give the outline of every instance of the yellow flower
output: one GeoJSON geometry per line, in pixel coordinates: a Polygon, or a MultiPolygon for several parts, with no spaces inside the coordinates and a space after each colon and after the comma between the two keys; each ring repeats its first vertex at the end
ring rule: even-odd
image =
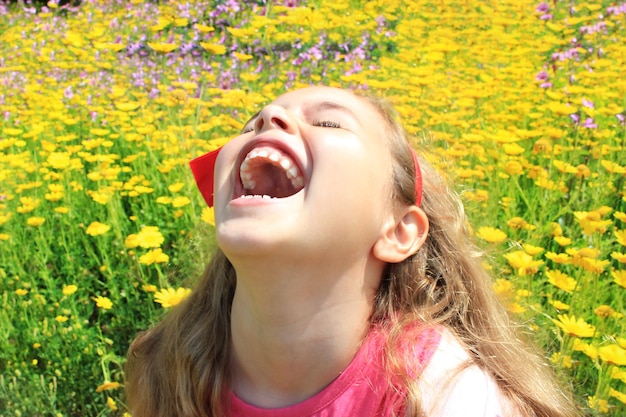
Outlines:
{"type": "Polygon", "coordinates": [[[196,29],[202,33],[207,33],[212,32],[215,30],[213,26],[208,26],[199,24],[195,24],[194,27],[196,29]]]}
{"type": "Polygon", "coordinates": [[[136,239],[139,247],[140,246],[143,248],[156,248],[160,246],[164,241],[164,237],[160,232],[158,227],[154,226],[144,226],[141,230],[137,235],[136,239]]]}
{"type": "Polygon", "coordinates": [[[536,246],[529,244],[523,244],[522,246],[525,252],[530,255],[533,256],[537,255],[543,252],[544,248],[537,246],[536,246]]]}
{"type": "Polygon", "coordinates": [[[191,289],[181,287],[175,290],[171,288],[163,289],[155,293],[154,300],[165,308],[173,307],[177,305],[187,297],[191,293],[191,289]]]}
{"type": "Polygon", "coordinates": [[[110,397],[107,397],[107,406],[113,411],[119,410],[114,399],[110,397]]]}
{"type": "Polygon", "coordinates": [[[612,252],[611,255],[611,257],[621,263],[626,263],[626,254],[618,252],[612,252]]]}
{"type": "Polygon", "coordinates": [[[128,112],[135,110],[140,107],[140,103],[136,102],[116,102],[115,105],[116,108],[121,111],[128,112]]]}
{"type": "Polygon", "coordinates": [[[560,246],[567,246],[571,244],[572,244],[572,239],[568,238],[564,236],[555,236],[554,239],[560,246]]]}
{"type": "Polygon", "coordinates": [[[508,262],[510,266],[514,268],[520,276],[523,276],[536,273],[539,266],[543,265],[543,261],[532,260],[532,257],[523,251],[515,251],[504,255],[508,262]]]}
{"type": "Polygon", "coordinates": [[[166,205],[171,203],[172,202],[172,198],[167,196],[161,196],[156,199],[156,203],[166,205]]]}
{"type": "Polygon", "coordinates": [[[129,249],[136,248],[139,244],[139,242],[137,234],[131,234],[126,237],[126,238],[124,242],[124,246],[129,249]]]}
{"type": "Polygon", "coordinates": [[[236,52],[233,52],[234,55],[238,60],[243,61],[251,60],[254,56],[253,55],[236,52]]]}
{"type": "Polygon", "coordinates": [[[106,233],[110,230],[111,227],[105,224],[95,221],[94,220],[87,228],[85,232],[89,235],[92,236],[97,236],[102,235],[106,233]]]}
{"type": "Polygon", "coordinates": [[[180,197],[175,197],[172,201],[172,205],[174,208],[178,208],[183,207],[191,203],[191,201],[188,197],[182,196],[178,196],[180,197]]]}
{"type": "Polygon", "coordinates": [[[20,296],[24,296],[24,295],[28,294],[28,290],[21,288],[15,290],[15,294],[20,296]]]}
{"type": "Polygon", "coordinates": [[[511,143],[509,144],[503,144],[502,148],[504,152],[508,155],[513,155],[511,156],[523,154],[522,153],[526,150],[525,149],[516,143],[511,143]]]}
{"type": "Polygon", "coordinates": [[[174,25],[178,27],[184,27],[188,25],[189,21],[189,19],[187,18],[177,18],[175,19],[174,20],[174,25]]]}
{"type": "Polygon", "coordinates": [[[168,262],[169,258],[168,254],[163,253],[161,248],[156,248],[158,249],[153,249],[149,251],[145,254],[140,257],[139,260],[140,264],[149,265],[156,263],[163,263],[168,262]]]}
{"type": "Polygon", "coordinates": [[[579,337],[592,337],[595,333],[596,327],[589,324],[582,318],[575,319],[577,318],[573,315],[572,316],[566,315],[558,315],[558,320],[552,320],[562,331],[570,336],[579,337]]]}
{"type": "Polygon", "coordinates": [[[602,413],[607,413],[609,412],[609,408],[608,401],[604,399],[600,399],[595,397],[596,396],[592,396],[588,397],[588,404],[591,409],[598,411],[602,413]]]}
{"type": "Polygon", "coordinates": [[[626,246],[626,230],[616,230],[614,231],[614,235],[616,238],[618,243],[623,246],[626,246]]]}
{"type": "Polygon", "coordinates": [[[514,290],[513,283],[506,279],[500,278],[495,281],[493,288],[497,295],[503,300],[507,300],[513,298],[514,294],[514,290]]]}
{"type": "Polygon", "coordinates": [[[580,265],[589,272],[598,274],[603,272],[606,267],[610,265],[610,261],[606,260],[599,260],[591,258],[586,257],[582,257],[580,261],[580,265]]]}
{"type": "Polygon", "coordinates": [[[570,106],[569,104],[557,102],[550,102],[547,106],[548,109],[554,113],[558,115],[567,115],[575,113],[578,109],[574,106],[570,106]]]}
{"type": "Polygon", "coordinates": [[[67,316],[59,315],[55,317],[55,320],[60,323],[63,323],[67,321],[68,319],[68,317],[67,316]]]}
{"type": "Polygon", "coordinates": [[[147,44],[150,48],[159,53],[169,53],[177,49],[179,45],[172,43],[159,43],[147,42],[147,44]]]}
{"type": "Polygon", "coordinates": [[[523,167],[521,163],[517,161],[513,160],[510,160],[505,163],[504,168],[505,172],[510,175],[518,175],[522,173],[523,171],[523,167]]]}
{"type": "Polygon", "coordinates": [[[184,183],[180,182],[178,182],[168,186],[168,190],[171,192],[175,193],[181,191],[184,187],[184,183]]]}
{"type": "Polygon", "coordinates": [[[551,228],[550,234],[556,237],[559,236],[563,235],[563,231],[562,228],[559,223],[553,222],[550,225],[550,230],[551,228]]]}
{"type": "Polygon", "coordinates": [[[200,42],[199,45],[208,52],[215,55],[220,55],[225,54],[227,50],[226,47],[220,44],[211,43],[205,42],[200,42]]]}
{"type": "Polygon", "coordinates": [[[73,294],[77,291],[78,287],[75,285],[71,284],[63,287],[62,292],[64,295],[68,296],[73,294]]]}
{"type": "Polygon", "coordinates": [[[626,370],[624,370],[617,368],[613,368],[613,370],[611,376],[612,379],[618,379],[622,381],[622,382],[626,384],[626,370]]]}
{"type": "Polygon", "coordinates": [[[598,355],[601,360],[610,364],[621,366],[626,366],[626,349],[621,347],[616,344],[610,344],[598,348],[598,355]]]}
{"type": "Polygon", "coordinates": [[[149,284],[144,284],[143,286],[142,284],[142,289],[147,292],[155,292],[157,291],[157,287],[155,285],[149,284]]]}
{"type": "Polygon", "coordinates": [[[624,404],[626,404],[626,394],[623,393],[612,388],[609,391],[609,395],[617,399],[624,404]]]}
{"type": "Polygon", "coordinates": [[[594,361],[598,358],[598,349],[594,346],[579,339],[574,339],[574,344],[573,349],[576,351],[580,351],[594,361]]]}
{"type": "Polygon", "coordinates": [[[583,234],[590,235],[596,232],[605,233],[608,226],[612,224],[612,221],[608,220],[601,220],[601,213],[596,211],[587,212],[578,211],[573,214],[583,230],[583,234]]]}
{"type": "Polygon", "coordinates": [[[525,312],[526,310],[527,309],[520,304],[516,302],[510,302],[512,303],[507,303],[505,307],[506,307],[507,311],[512,312],[510,313],[520,314],[525,312]]]}
{"type": "Polygon", "coordinates": [[[0,213],[0,225],[1,225],[7,222],[11,217],[11,213],[0,213]]]}
{"type": "Polygon", "coordinates": [[[619,318],[623,317],[623,314],[618,312],[614,310],[608,305],[599,305],[594,311],[595,314],[600,317],[605,318],[610,317],[615,318],[619,318]]]}
{"type": "Polygon", "coordinates": [[[27,225],[34,227],[37,227],[41,225],[45,222],[46,219],[42,217],[38,217],[34,216],[36,217],[31,217],[27,219],[27,225]]]}
{"type": "Polygon", "coordinates": [[[48,155],[47,159],[47,163],[53,168],[59,170],[63,170],[71,166],[71,155],[67,152],[53,152],[48,155]]]}
{"type": "Polygon", "coordinates": [[[572,165],[564,161],[557,160],[553,160],[553,164],[557,169],[558,170],[563,173],[576,173],[578,172],[576,168],[572,165]]]}
{"type": "Polygon", "coordinates": [[[490,243],[499,243],[505,240],[508,236],[502,230],[492,227],[480,227],[476,235],[478,237],[490,243]]]}
{"type": "Polygon", "coordinates": [[[507,224],[510,228],[515,229],[519,229],[532,230],[536,227],[532,225],[525,221],[523,218],[519,217],[514,217],[507,221],[507,224]]]}
{"type": "Polygon", "coordinates": [[[563,366],[565,368],[572,368],[572,359],[570,355],[564,355],[560,352],[556,352],[550,357],[550,361],[555,364],[563,366]]]}
{"type": "Polygon", "coordinates": [[[204,207],[201,213],[201,220],[204,222],[212,225],[215,226],[215,222],[214,209],[209,207],[204,207]]]}
{"type": "Polygon", "coordinates": [[[558,288],[570,293],[575,289],[577,285],[577,281],[565,274],[560,271],[556,270],[549,270],[545,273],[548,278],[548,282],[558,288]]]}
{"type": "Polygon", "coordinates": [[[558,310],[560,310],[565,311],[570,309],[570,307],[569,305],[557,300],[550,300],[549,303],[558,310]]]}
{"type": "Polygon", "coordinates": [[[96,297],[92,297],[92,301],[93,299],[96,303],[96,306],[105,310],[109,310],[113,307],[113,303],[112,302],[108,297],[98,296],[96,297]]]}
{"type": "Polygon", "coordinates": [[[110,130],[101,128],[93,128],[89,130],[89,132],[90,134],[96,136],[107,136],[110,132],[110,130]]]}
{"type": "Polygon", "coordinates": [[[622,175],[626,173],[626,168],[621,166],[613,161],[603,160],[601,164],[609,173],[622,174],[622,175]]]}
{"type": "Polygon", "coordinates": [[[96,388],[96,392],[103,392],[103,391],[116,389],[120,387],[120,383],[116,382],[106,382],[96,388]]]}

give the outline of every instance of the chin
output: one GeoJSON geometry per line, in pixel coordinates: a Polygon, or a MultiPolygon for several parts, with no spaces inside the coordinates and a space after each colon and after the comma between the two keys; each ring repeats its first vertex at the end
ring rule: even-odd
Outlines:
{"type": "Polygon", "coordinates": [[[284,251],[291,245],[288,238],[282,233],[286,228],[279,226],[269,227],[268,223],[262,224],[252,221],[243,221],[243,219],[231,220],[219,225],[216,229],[216,240],[218,245],[229,259],[235,258],[246,257],[254,258],[260,256],[269,256],[284,251]]]}

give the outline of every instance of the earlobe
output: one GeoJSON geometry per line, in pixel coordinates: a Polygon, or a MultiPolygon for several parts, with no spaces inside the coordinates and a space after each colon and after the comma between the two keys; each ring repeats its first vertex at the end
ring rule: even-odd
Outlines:
{"type": "Polygon", "coordinates": [[[373,253],[376,258],[384,262],[391,263],[397,263],[406,259],[418,251],[424,242],[427,236],[428,230],[428,219],[425,213],[418,207],[414,205],[405,207],[399,216],[395,216],[385,227],[373,248],[373,253]]]}

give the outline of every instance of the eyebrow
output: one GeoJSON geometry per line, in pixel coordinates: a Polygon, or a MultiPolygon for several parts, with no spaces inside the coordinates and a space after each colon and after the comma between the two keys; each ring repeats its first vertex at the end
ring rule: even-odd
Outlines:
{"type": "Polygon", "coordinates": [[[346,113],[350,116],[358,120],[355,114],[350,108],[338,103],[331,101],[322,101],[311,105],[317,110],[324,110],[328,109],[333,110],[338,110],[346,113]]]}

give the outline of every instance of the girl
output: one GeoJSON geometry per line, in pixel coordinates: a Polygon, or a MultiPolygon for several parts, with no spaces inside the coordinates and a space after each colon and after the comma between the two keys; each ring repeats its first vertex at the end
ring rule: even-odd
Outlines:
{"type": "Polygon", "coordinates": [[[491,283],[470,240],[460,202],[433,169],[412,151],[392,109],[382,101],[327,87],[313,87],[284,94],[251,118],[241,133],[221,149],[192,161],[193,173],[208,204],[215,206],[217,250],[194,293],[152,329],[138,336],[129,351],[126,388],[132,417],[183,416],[239,417],[286,416],[502,416],[576,416],[571,399],[557,387],[548,367],[516,336],[491,288],[491,283]]]}

